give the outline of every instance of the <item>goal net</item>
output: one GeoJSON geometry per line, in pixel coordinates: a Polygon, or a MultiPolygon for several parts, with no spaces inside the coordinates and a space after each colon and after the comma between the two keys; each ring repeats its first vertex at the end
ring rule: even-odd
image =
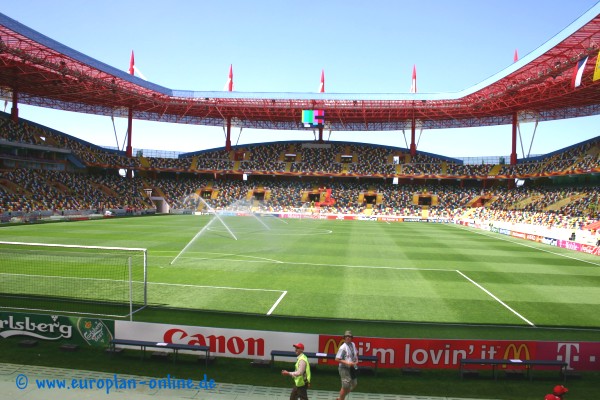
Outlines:
{"type": "Polygon", "coordinates": [[[129,248],[10,242],[0,242],[0,309],[39,311],[55,313],[67,313],[132,319],[134,313],[147,305],[147,249],[129,248]]]}

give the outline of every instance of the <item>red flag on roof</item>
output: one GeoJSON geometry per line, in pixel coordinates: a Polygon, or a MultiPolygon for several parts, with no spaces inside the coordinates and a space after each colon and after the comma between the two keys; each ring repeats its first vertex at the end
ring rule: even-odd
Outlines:
{"type": "Polygon", "coordinates": [[[410,93],[417,93],[416,73],[416,65],[413,65],[412,80],[411,86],[410,93]]]}
{"type": "Polygon", "coordinates": [[[324,93],[325,91],[325,85],[324,70],[322,70],[321,78],[320,82],[319,91],[320,93],[324,93]]]}
{"type": "Polygon", "coordinates": [[[515,49],[513,60],[513,62],[517,62],[519,60],[518,51],[519,50],[515,49]]]}
{"type": "Polygon", "coordinates": [[[130,60],[129,73],[132,75],[134,75],[134,53],[132,49],[132,51],[130,60]]]}
{"type": "Polygon", "coordinates": [[[230,66],[228,78],[228,80],[225,86],[225,90],[230,92],[234,90],[233,78],[232,65],[231,63],[230,66]]]}

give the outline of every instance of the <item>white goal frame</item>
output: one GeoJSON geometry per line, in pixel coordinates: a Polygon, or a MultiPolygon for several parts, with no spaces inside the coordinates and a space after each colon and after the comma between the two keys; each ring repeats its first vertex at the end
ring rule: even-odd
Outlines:
{"type": "MultiPolygon", "coordinates": [[[[141,253],[143,262],[142,269],[143,267],[143,292],[142,299],[138,298],[134,299],[133,278],[132,273],[133,267],[131,261],[131,257],[127,258],[129,294],[128,304],[130,312],[126,315],[109,315],[107,314],[54,310],[38,308],[20,308],[0,305],[0,309],[17,309],[27,311],[41,311],[74,314],[78,314],[97,315],[111,317],[129,317],[130,320],[133,320],[133,314],[141,310],[147,306],[147,294],[148,282],[147,278],[148,274],[147,267],[148,261],[147,248],[130,248],[120,247],[98,246],[73,245],[50,243],[16,242],[4,241],[0,241],[0,256],[3,245],[16,246],[26,246],[46,248],[64,248],[88,250],[116,251],[123,252],[141,253]],[[134,303],[137,304],[141,303],[140,307],[134,309],[134,303]]],[[[4,271],[0,271],[0,275],[4,274],[4,271]]],[[[76,296],[72,300],[77,301],[76,296]]],[[[138,280],[136,283],[140,283],[138,280]]]]}

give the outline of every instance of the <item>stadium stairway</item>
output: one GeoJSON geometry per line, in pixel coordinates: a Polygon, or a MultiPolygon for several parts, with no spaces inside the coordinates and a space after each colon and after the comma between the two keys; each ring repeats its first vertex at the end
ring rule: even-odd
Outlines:
{"type": "Polygon", "coordinates": [[[19,193],[23,194],[27,196],[32,196],[33,194],[19,185],[7,179],[0,179],[0,185],[4,188],[10,193],[19,193]]]}
{"type": "Polygon", "coordinates": [[[488,175],[489,176],[494,176],[499,175],[500,171],[502,167],[502,165],[500,164],[496,164],[489,170],[488,175]]]}
{"type": "Polygon", "coordinates": [[[572,196],[567,197],[556,202],[544,208],[544,211],[549,211],[558,210],[572,202],[576,200],[578,200],[587,196],[588,195],[584,193],[580,193],[572,196]]]}
{"type": "Polygon", "coordinates": [[[67,160],[73,164],[78,168],[81,169],[86,168],[86,165],[77,157],[73,154],[68,154],[67,156],[67,160]]]}
{"type": "MultiPolygon", "coordinates": [[[[220,383],[215,379],[216,385],[215,389],[150,389],[153,378],[130,375],[34,366],[16,364],[0,363],[0,400],[23,400],[56,399],[70,400],[106,398],[112,400],[176,400],[185,399],[208,400],[284,400],[289,398],[291,388],[273,388],[269,387],[220,383]],[[123,389],[110,388],[107,394],[106,384],[102,384],[102,388],[98,388],[98,381],[108,382],[116,380],[135,380],[137,388],[123,389]],[[38,381],[46,384],[47,380],[64,380],[67,387],[63,389],[38,388],[38,381]],[[78,382],[92,382],[88,389],[69,388],[74,379],[78,382]]],[[[458,398],[415,396],[388,394],[371,394],[356,392],[348,396],[348,400],[467,400],[458,398]]],[[[309,395],[310,399],[317,400],[333,400],[338,396],[338,392],[330,391],[310,390],[309,395]]],[[[193,386],[197,387],[200,381],[193,381],[193,386]]],[[[472,400],[485,400],[483,399],[468,399],[472,400]]]]}
{"type": "Polygon", "coordinates": [[[153,188],[155,192],[155,196],[157,196],[161,197],[165,199],[167,199],[167,197],[166,195],[160,187],[153,187],[153,188]]]}
{"type": "Polygon", "coordinates": [[[588,150],[585,155],[586,156],[593,157],[597,157],[600,152],[600,145],[598,144],[596,144],[588,150]]]}
{"type": "Polygon", "coordinates": [[[470,219],[473,213],[476,211],[475,208],[467,208],[463,214],[462,214],[460,218],[465,219],[470,219]]]}
{"type": "Polygon", "coordinates": [[[67,186],[62,183],[57,181],[47,180],[46,182],[48,186],[54,187],[56,189],[63,194],[68,195],[72,195],[73,191],[67,187],[67,186]]]}
{"type": "Polygon", "coordinates": [[[113,189],[103,184],[97,183],[92,182],[91,185],[97,189],[108,195],[116,198],[119,197],[119,194],[113,190],[113,189]]]}
{"type": "Polygon", "coordinates": [[[151,166],[150,162],[147,158],[142,155],[139,155],[138,158],[141,166],[146,168],[150,168],[151,166]]]}
{"type": "Polygon", "coordinates": [[[507,208],[510,210],[519,210],[524,209],[527,205],[532,203],[535,201],[542,199],[545,196],[541,195],[534,195],[514,203],[507,208]]]}
{"type": "Polygon", "coordinates": [[[190,167],[190,170],[196,170],[198,165],[198,156],[194,156],[192,159],[190,167]]]}

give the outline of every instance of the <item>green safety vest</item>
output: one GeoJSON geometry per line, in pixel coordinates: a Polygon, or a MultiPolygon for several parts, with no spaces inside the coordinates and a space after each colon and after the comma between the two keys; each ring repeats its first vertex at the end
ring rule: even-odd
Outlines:
{"type": "Polygon", "coordinates": [[[297,371],[298,370],[300,361],[303,360],[306,364],[305,374],[302,377],[302,375],[295,377],[294,378],[295,385],[298,387],[303,387],[306,383],[310,383],[311,379],[311,375],[310,366],[307,358],[305,354],[303,352],[298,358],[296,363],[295,366],[295,371],[297,371]]]}

